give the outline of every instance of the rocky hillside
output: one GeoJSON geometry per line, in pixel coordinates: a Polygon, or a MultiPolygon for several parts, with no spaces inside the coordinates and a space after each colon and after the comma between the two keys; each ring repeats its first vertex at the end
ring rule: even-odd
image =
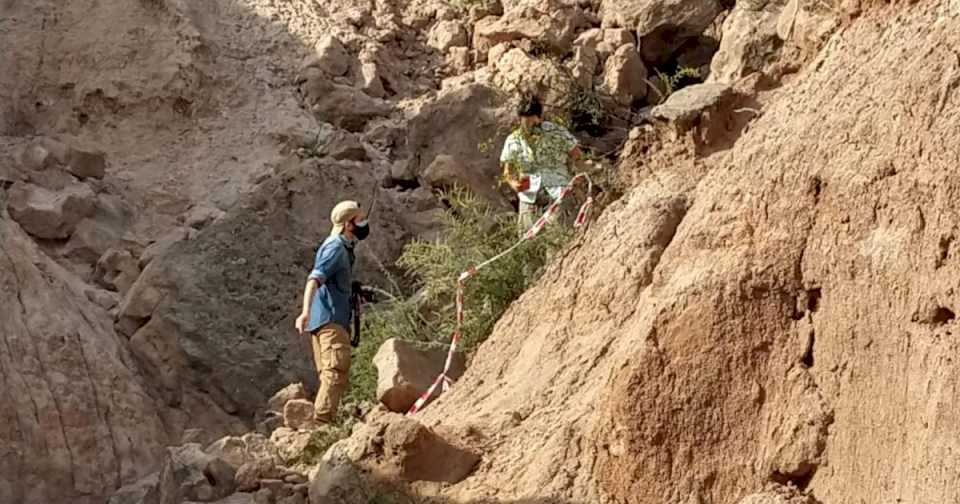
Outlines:
{"type": "MultiPolygon", "coordinates": [[[[332,205],[343,196],[377,204],[376,230],[360,260],[366,281],[381,281],[407,239],[439,233],[437,189],[461,183],[504,209],[508,201],[495,185],[496,154],[512,117],[506,97],[521,88],[547,96],[549,113],[568,116],[584,144],[620,161],[618,175],[630,187],[507,313],[451,391],[414,418],[376,412],[328,452],[308,483],[311,502],[370,502],[372,485],[385,484],[401,499],[452,502],[764,504],[956,501],[960,496],[956,481],[955,281],[954,167],[957,160],[960,6],[949,0],[930,0],[908,5],[850,2],[561,0],[328,2],[248,0],[81,0],[67,3],[40,0],[0,4],[0,62],[0,302],[0,380],[8,402],[0,432],[0,496],[17,503],[100,503],[131,482],[112,502],[255,501],[303,502],[308,493],[299,472],[256,473],[252,452],[303,450],[281,442],[268,450],[261,437],[217,438],[250,430],[271,394],[289,382],[314,380],[306,347],[290,331],[304,272],[332,205]]],[[[306,439],[288,428],[281,439],[306,439]]]]}

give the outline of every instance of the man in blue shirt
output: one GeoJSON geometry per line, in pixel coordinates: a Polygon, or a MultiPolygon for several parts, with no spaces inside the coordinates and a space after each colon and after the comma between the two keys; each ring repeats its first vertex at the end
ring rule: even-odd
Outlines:
{"type": "Polygon", "coordinates": [[[320,381],[320,386],[315,402],[315,420],[322,423],[330,423],[335,420],[338,404],[347,387],[351,353],[348,329],[352,316],[351,302],[352,268],[355,261],[354,248],[357,241],[365,239],[369,233],[369,226],[359,205],[353,201],[344,201],[337,204],[331,212],[332,232],[317,250],[314,266],[308,277],[304,292],[302,312],[296,320],[295,327],[300,334],[311,334],[314,358],[320,381]]]}

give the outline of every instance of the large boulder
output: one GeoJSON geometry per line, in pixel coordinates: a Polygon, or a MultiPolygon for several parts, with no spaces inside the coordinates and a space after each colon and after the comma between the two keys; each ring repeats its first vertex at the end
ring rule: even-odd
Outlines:
{"type": "MultiPolygon", "coordinates": [[[[434,181],[455,174],[458,183],[494,204],[506,205],[496,188],[496,181],[500,171],[498,161],[501,138],[513,118],[511,110],[500,102],[497,92],[490,87],[480,84],[469,84],[464,86],[442,90],[436,99],[420,108],[410,121],[404,150],[397,152],[408,157],[407,168],[414,177],[424,174],[439,156],[450,156],[443,161],[444,169],[436,165],[428,178],[434,181]]],[[[447,178],[443,183],[454,182],[447,178]]]]}
{"type": "Polygon", "coordinates": [[[12,217],[31,235],[44,239],[62,239],[70,236],[79,222],[93,214],[96,208],[96,197],[92,189],[86,184],[76,183],[59,191],[51,191],[32,184],[17,182],[8,190],[7,207],[12,217]]]}
{"type": "Polygon", "coordinates": [[[569,49],[577,28],[584,23],[583,14],[576,8],[557,0],[543,0],[524,5],[518,5],[507,11],[501,17],[489,16],[478,21],[474,26],[473,45],[479,50],[484,51],[500,43],[525,41],[561,54],[566,53],[569,49]]]}
{"type": "Polygon", "coordinates": [[[305,100],[318,120],[331,123],[338,127],[354,132],[362,131],[370,120],[375,118],[389,116],[395,108],[386,101],[371,96],[356,88],[332,82],[326,76],[312,68],[308,68],[301,88],[305,96],[305,100]]]}
{"type": "MultiPolygon", "coordinates": [[[[447,355],[447,348],[439,344],[424,348],[410,342],[392,337],[383,343],[373,359],[378,371],[377,398],[391,411],[405,413],[443,370],[447,355]]],[[[456,380],[463,374],[465,367],[465,356],[458,351],[454,355],[448,375],[449,379],[456,380]]]]}
{"type": "Polygon", "coordinates": [[[180,504],[185,501],[211,502],[232,494],[236,488],[235,477],[236,470],[225,461],[204,452],[199,444],[189,444],[178,447],[168,448],[159,476],[159,504],[180,504]]]}
{"type": "Polygon", "coordinates": [[[367,489],[376,488],[378,483],[366,475],[372,473],[387,481],[396,480],[408,482],[426,481],[431,482],[454,483],[461,481],[473,471],[480,459],[476,453],[453,444],[443,437],[414,419],[393,413],[384,413],[368,418],[368,423],[359,425],[350,438],[335,443],[325,454],[310,475],[309,495],[311,504],[325,504],[331,502],[350,504],[361,504],[368,493],[367,489]]]}
{"type": "Polygon", "coordinates": [[[722,26],[722,36],[719,47],[711,62],[709,81],[732,83],[753,72],[762,71],[778,59],[781,42],[777,34],[777,24],[783,9],[783,0],[755,0],[751,2],[738,2],[732,11],[725,19],[722,26]]]}
{"type": "Polygon", "coordinates": [[[491,62],[494,71],[493,82],[504,92],[511,95],[521,92],[536,94],[548,105],[556,105],[564,103],[568,98],[572,90],[573,83],[569,75],[560,64],[549,59],[539,58],[520,48],[510,48],[502,56],[491,62]]]}
{"type": "Polygon", "coordinates": [[[702,32],[723,10],[722,5],[715,0],[643,0],[639,1],[617,0],[601,0],[601,16],[604,27],[618,27],[635,30],[637,35],[641,39],[660,30],[668,29],[678,35],[685,36],[694,36],[702,32]]]}
{"type": "Polygon", "coordinates": [[[627,106],[646,97],[648,85],[646,81],[647,70],[634,44],[626,44],[617,49],[615,53],[607,59],[603,76],[603,89],[609,94],[621,105],[627,106]]]}
{"type": "Polygon", "coordinates": [[[730,84],[720,83],[706,83],[688,86],[671,94],[665,102],[653,108],[651,112],[653,117],[671,122],[682,123],[691,121],[699,116],[703,112],[717,105],[724,99],[728,97],[734,92],[730,84]]]}
{"type": "Polygon", "coordinates": [[[658,65],[665,63],[677,48],[683,44],[684,40],[701,34],[723,10],[722,4],[716,0],[643,0],[639,1],[621,0],[602,0],[601,13],[604,28],[620,27],[635,31],[642,54],[646,62],[658,65]]]}

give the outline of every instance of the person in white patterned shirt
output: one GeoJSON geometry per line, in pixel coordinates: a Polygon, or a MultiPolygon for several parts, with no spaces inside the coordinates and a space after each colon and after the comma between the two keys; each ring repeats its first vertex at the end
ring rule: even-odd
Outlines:
{"type": "Polygon", "coordinates": [[[517,110],[520,126],[509,135],[504,144],[500,158],[504,179],[518,195],[518,224],[521,235],[527,231],[547,206],[559,197],[561,189],[571,181],[570,164],[583,156],[576,139],[565,127],[543,119],[543,108],[536,96],[522,98],[517,110]]]}

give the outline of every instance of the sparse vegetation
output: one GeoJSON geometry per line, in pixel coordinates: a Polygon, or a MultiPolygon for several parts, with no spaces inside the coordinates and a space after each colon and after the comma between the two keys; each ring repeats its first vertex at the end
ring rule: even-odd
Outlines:
{"type": "Polygon", "coordinates": [[[658,95],[660,99],[658,103],[663,103],[677,90],[684,79],[689,78],[700,79],[701,77],[698,69],[694,68],[679,66],[675,72],[669,75],[660,71],[659,69],[654,69],[663,88],[662,90],[657,86],[648,80],[647,82],[650,88],[658,95]]]}

